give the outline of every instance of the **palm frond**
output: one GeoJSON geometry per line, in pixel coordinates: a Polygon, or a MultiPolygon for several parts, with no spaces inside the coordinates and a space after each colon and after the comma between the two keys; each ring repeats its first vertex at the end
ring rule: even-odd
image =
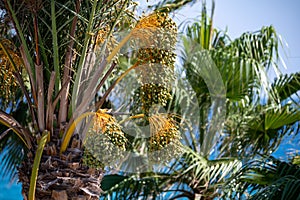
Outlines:
{"type": "Polygon", "coordinates": [[[212,194],[217,195],[217,191],[228,178],[231,173],[237,171],[241,165],[239,160],[231,159],[208,160],[205,158],[200,156],[192,150],[186,148],[186,152],[181,159],[175,161],[163,169],[156,172],[151,172],[138,174],[126,175],[121,174],[119,175],[114,174],[104,176],[102,187],[105,191],[105,195],[101,199],[117,198],[118,199],[147,199],[151,198],[155,199],[176,198],[180,196],[192,199],[198,194],[211,196],[212,194]]]}
{"type": "Polygon", "coordinates": [[[192,5],[197,2],[195,1],[197,0],[164,0],[154,5],[149,6],[150,9],[158,10],[164,12],[170,12],[175,11],[180,9],[184,6],[189,4],[192,5]]]}
{"type": "Polygon", "coordinates": [[[262,89],[267,92],[269,90],[271,79],[270,81],[266,73],[271,66],[278,70],[276,62],[278,51],[278,37],[276,32],[272,26],[269,27],[263,27],[260,31],[246,33],[228,44],[224,47],[218,47],[213,50],[212,57],[221,74],[225,85],[227,89],[227,97],[234,100],[238,100],[247,94],[250,94],[250,97],[257,94],[262,89]]]}
{"type": "Polygon", "coordinates": [[[262,105],[250,104],[250,101],[242,101],[234,105],[231,105],[228,109],[228,116],[226,120],[224,133],[228,134],[222,144],[222,147],[220,151],[228,155],[229,152],[234,153],[229,155],[235,156],[239,153],[239,156],[253,155],[260,152],[260,153],[269,154],[270,152],[274,152],[280,143],[284,135],[289,134],[297,134],[299,130],[299,125],[300,115],[299,110],[292,105],[288,104],[284,106],[274,104],[270,105],[262,105]]]}
{"type": "Polygon", "coordinates": [[[26,146],[29,148],[31,148],[31,137],[30,135],[25,128],[21,125],[11,116],[1,110],[0,111],[0,123],[5,126],[12,130],[20,139],[24,144],[26,146]]]}
{"type": "Polygon", "coordinates": [[[147,174],[148,173],[139,176],[137,175],[128,176],[116,175],[108,175],[104,176],[103,185],[102,189],[106,189],[105,194],[99,199],[112,199],[110,198],[119,199],[149,199],[149,197],[154,198],[158,197],[163,190],[162,186],[165,180],[169,180],[167,175],[163,175],[151,173],[147,174]]]}
{"type": "Polygon", "coordinates": [[[297,199],[300,197],[298,192],[300,188],[300,170],[299,166],[289,163],[278,160],[272,157],[263,159],[254,160],[246,164],[236,175],[227,186],[228,191],[227,196],[228,194],[231,198],[238,197],[242,198],[246,195],[252,195],[250,199],[297,199]]]}
{"type": "Polygon", "coordinates": [[[221,184],[228,176],[231,173],[239,168],[241,163],[237,159],[231,158],[225,158],[213,160],[209,160],[201,156],[192,150],[186,147],[186,152],[180,161],[176,163],[172,167],[172,169],[178,169],[180,170],[175,170],[175,174],[178,174],[178,179],[185,180],[181,182],[187,181],[186,184],[189,184],[191,188],[197,189],[203,187],[209,187],[215,185],[221,184]]]}
{"type": "Polygon", "coordinates": [[[271,88],[273,89],[275,94],[279,100],[281,102],[285,100],[290,100],[294,101],[295,104],[298,104],[299,99],[299,94],[296,93],[300,90],[300,73],[293,73],[295,74],[290,74],[282,75],[278,78],[276,79],[271,88]],[[296,95],[298,98],[294,98],[293,95],[296,95]]]}
{"type": "Polygon", "coordinates": [[[17,178],[17,167],[19,166],[26,156],[26,153],[27,149],[24,145],[22,141],[15,135],[10,133],[12,131],[8,130],[9,131],[3,138],[2,135],[6,133],[4,132],[1,133],[0,138],[0,155],[1,171],[0,176],[5,176],[9,178],[11,180],[13,180],[17,178]]]}
{"type": "MultiPolygon", "coordinates": [[[[3,169],[1,175],[4,176],[2,175],[8,176],[10,180],[12,180],[17,177],[16,176],[16,171],[18,166],[19,166],[26,156],[28,149],[22,140],[17,136],[13,130],[13,128],[18,129],[18,126],[13,125],[12,127],[8,127],[2,124],[0,126],[0,158],[1,162],[3,169]]],[[[29,115],[28,117],[27,107],[26,103],[22,102],[18,102],[17,107],[17,109],[13,108],[11,113],[10,113],[14,118],[16,120],[21,122],[23,123],[18,125],[22,126],[29,122],[28,121],[29,115]]]]}

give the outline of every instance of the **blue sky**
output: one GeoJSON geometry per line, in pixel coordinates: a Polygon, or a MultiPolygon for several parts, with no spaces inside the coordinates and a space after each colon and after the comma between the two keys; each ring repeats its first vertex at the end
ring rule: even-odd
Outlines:
{"type": "MultiPolygon", "coordinates": [[[[282,68],[282,73],[292,73],[300,70],[300,39],[299,35],[300,29],[299,25],[300,13],[300,0],[290,0],[286,1],[280,0],[247,0],[249,1],[241,0],[215,0],[214,26],[219,29],[224,30],[227,28],[229,34],[231,38],[235,38],[248,31],[254,31],[258,30],[263,26],[273,25],[277,31],[282,37],[284,44],[283,50],[280,51],[287,67],[287,69],[282,68]]],[[[187,18],[194,18],[200,15],[201,9],[201,1],[198,2],[191,7],[187,6],[174,17],[179,21],[181,21],[187,18]]],[[[211,7],[211,1],[207,0],[209,14],[211,7]]]]}

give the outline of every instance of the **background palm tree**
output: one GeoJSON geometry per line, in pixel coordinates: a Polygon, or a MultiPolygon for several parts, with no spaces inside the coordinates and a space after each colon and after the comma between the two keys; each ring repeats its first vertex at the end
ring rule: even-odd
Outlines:
{"type": "MultiPolygon", "coordinates": [[[[182,133],[182,143],[185,147],[182,156],[169,163],[165,168],[150,173],[126,174],[109,174],[104,177],[103,184],[106,191],[107,197],[122,198],[142,198],[175,199],[181,197],[207,199],[225,196],[232,198],[237,197],[244,198],[251,188],[257,192],[252,198],[257,198],[261,194],[266,194],[270,197],[276,197],[278,192],[284,197],[298,197],[298,193],[294,193],[294,189],[299,187],[298,167],[273,159],[269,157],[278,147],[282,139],[286,135],[298,133],[300,116],[298,91],[300,90],[299,73],[288,75],[282,75],[273,82],[268,75],[268,70],[280,71],[278,65],[278,45],[281,43],[273,26],[265,27],[258,31],[245,33],[235,40],[231,40],[227,34],[213,28],[214,1],[212,5],[212,14],[208,16],[205,1],[202,6],[201,20],[184,28],[185,32],[182,41],[181,65],[180,80],[190,84],[197,100],[199,125],[188,131],[182,133]],[[270,164],[260,165],[271,160],[275,161],[270,164]],[[288,169],[291,166],[291,170],[285,174],[283,169],[288,169]],[[259,158],[262,153],[267,160],[259,158]],[[289,187],[292,183],[296,187],[289,187]],[[232,183],[225,187],[227,183],[232,183]],[[275,183],[276,187],[272,187],[275,183]]],[[[182,90],[182,87],[178,87],[176,93],[178,106],[180,101],[190,102],[195,101],[188,89],[182,90]]]]}

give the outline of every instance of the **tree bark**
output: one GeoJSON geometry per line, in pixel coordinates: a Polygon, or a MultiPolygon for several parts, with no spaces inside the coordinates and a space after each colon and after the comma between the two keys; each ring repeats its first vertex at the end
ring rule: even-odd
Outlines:
{"type": "MultiPolygon", "coordinates": [[[[36,188],[36,199],[50,200],[51,199],[59,200],[70,199],[79,199],[86,200],[84,199],[98,200],[102,191],[100,187],[103,174],[101,169],[93,169],[86,166],[82,165],[81,159],[83,154],[83,150],[80,144],[81,142],[73,137],[70,148],[63,154],[59,156],[59,151],[55,143],[48,143],[44,150],[44,151],[40,165],[36,188]]],[[[26,200],[28,196],[31,171],[32,169],[34,156],[33,151],[28,153],[28,157],[18,169],[19,180],[22,184],[22,194],[24,199],[26,200]]]]}

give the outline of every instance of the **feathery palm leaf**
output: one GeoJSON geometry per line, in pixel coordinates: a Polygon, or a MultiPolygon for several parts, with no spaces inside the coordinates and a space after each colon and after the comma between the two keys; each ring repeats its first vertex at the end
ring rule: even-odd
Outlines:
{"type": "Polygon", "coordinates": [[[250,199],[299,199],[300,179],[300,170],[299,166],[289,163],[278,160],[272,157],[264,159],[251,161],[244,166],[237,174],[231,182],[227,185],[228,193],[227,193],[231,198],[240,196],[238,197],[242,198],[248,194],[252,195],[250,199]]]}
{"type": "MultiPolygon", "coordinates": [[[[13,80],[13,86],[18,85],[21,89],[22,94],[17,96],[14,102],[17,108],[6,109],[12,105],[8,104],[4,108],[7,112],[1,111],[0,116],[1,123],[8,127],[1,132],[0,139],[1,147],[11,144],[16,151],[24,148],[19,141],[13,142],[16,137],[10,135],[14,131],[25,144],[29,147],[37,145],[38,135],[46,129],[51,132],[48,139],[49,141],[53,135],[58,139],[58,133],[62,134],[65,130],[64,126],[70,118],[72,111],[70,104],[70,90],[77,87],[71,78],[76,79],[76,71],[84,65],[84,61],[88,56],[87,52],[89,48],[92,49],[96,46],[97,34],[100,29],[108,28],[109,33],[102,38],[104,40],[108,37],[112,30],[117,30],[119,28],[120,17],[124,17],[131,12],[126,9],[130,2],[125,0],[123,1],[95,1],[91,2],[50,0],[46,1],[12,1],[0,0],[1,20],[10,20],[6,25],[7,31],[2,31],[0,52],[1,71],[11,76],[9,80],[13,80]],[[23,102],[27,103],[28,107],[25,106],[26,120],[20,119],[16,115],[16,120],[7,113],[10,110],[16,111],[20,108],[24,109],[23,102]],[[7,69],[15,69],[12,73],[8,73],[7,69]],[[6,39],[2,38],[9,38],[10,42],[6,39]]],[[[13,169],[20,160],[12,154],[6,154],[12,149],[1,148],[1,152],[5,153],[4,159],[10,164],[5,165],[5,169],[13,171],[13,169]]],[[[6,83],[1,81],[1,88],[9,86],[6,83]]],[[[98,81],[102,74],[103,70],[97,74],[98,81]]],[[[4,106],[3,96],[1,96],[1,106],[4,106]]],[[[19,154],[21,159],[25,152],[19,154]]],[[[85,95],[85,98],[90,98],[90,95],[85,95]]],[[[77,77],[81,76],[80,72],[77,77]]]]}
{"type": "Polygon", "coordinates": [[[278,78],[276,79],[272,85],[272,87],[274,91],[277,95],[277,97],[279,100],[281,102],[285,100],[290,100],[297,104],[297,98],[299,101],[299,94],[297,93],[300,89],[300,74],[299,72],[297,73],[286,75],[282,75],[278,78]],[[296,95],[294,98],[293,95],[296,95]]]}
{"type": "MultiPolygon", "coordinates": [[[[5,176],[9,177],[10,180],[14,180],[17,176],[16,170],[26,156],[27,149],[23,142],[15,135],[12,135],[8,134],[4,136],[0,135],[0,151],[1,157],[0,155],[1,162],[1,166],[2,172],[1,170],[0,177],[5,176]]],[[[5,131],[10,131],[10,128],[5,131]]],[[[5,132],[1,133],[5,135],[5,132]]]]}
{"type": "Polygon", "coordinates": [[[160,171],[152,173],[144,173],[137,175],[128,176],[120,175],[105,175],[103,182],[103,189],[106,189],[106,197],[103,198],[113,197],[118,199],[123,198],[138,198],[147,199],[148,197],[162,199],[169,198],[186,197],[192,199],[198,194],[206,196],[218,195],[217,190],[227,179],[229,174],[237,171],[240,167],[240,161],[233,159],[227,159],[225,158],[217,160],[209,160],[199,155],[187,147],[181,159],[174,161],[170,166],[165,168],[160,171]]]}

